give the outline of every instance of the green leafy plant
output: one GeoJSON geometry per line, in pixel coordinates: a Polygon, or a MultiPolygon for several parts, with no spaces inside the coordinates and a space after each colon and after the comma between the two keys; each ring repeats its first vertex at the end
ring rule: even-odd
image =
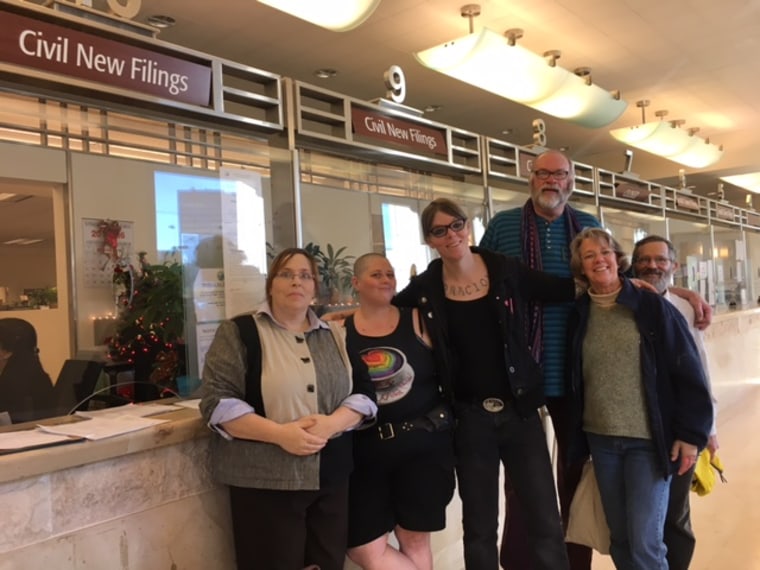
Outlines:
{"type": "Polygon", "coordinates": [[[57,291],[56,287],[49,287],[47,288],[38,288],[30,290],[27,293],[29,299],[29,303],[31,306],[38,307],[43,306],[56,307],[58,302],[57,291]]]}
{"type": "Polygon", "coordinates": [[[354,256],[344,254],[348,246],[334,248],[332,244],[328,243],[323,251],[319,245],[310,242],[303,248],[316,259],[320,280],[320,302],[337,303],[351,294],[351,284],[354,256]]]}

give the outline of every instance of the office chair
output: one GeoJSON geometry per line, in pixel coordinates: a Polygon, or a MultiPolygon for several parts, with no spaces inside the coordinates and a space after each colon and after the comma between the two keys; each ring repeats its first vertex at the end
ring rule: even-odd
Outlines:
{"type": "Polygon", "coordinates": [[[86,410],[89,404],[89,397],[94,391],[103,367],[103,363],[91,360],[84,360],[68,359],[64,363],[55,385],[56,399],[56,415],[64,415],[73,411],[86,410]]]}

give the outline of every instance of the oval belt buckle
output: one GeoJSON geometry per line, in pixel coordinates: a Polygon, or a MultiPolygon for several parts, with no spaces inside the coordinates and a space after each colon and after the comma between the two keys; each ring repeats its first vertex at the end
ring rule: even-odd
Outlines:
{"type": "Polygon", "coordinates": [[[503,410],[505,405],[502,399],[496,398],[486,398],[482,403],[483,408],[487,411],[494,413],[499,412],[503,410]]]}

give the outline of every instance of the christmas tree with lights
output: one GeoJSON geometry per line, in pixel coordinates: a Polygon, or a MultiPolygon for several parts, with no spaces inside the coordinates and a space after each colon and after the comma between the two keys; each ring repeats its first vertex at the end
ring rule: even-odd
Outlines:
{"type": "Polygon", "coordinates": [[[118,265],[114,273],[114,283],[121,291],[117,298],[119,313],[115,334],[108,343],[108,357],[114,362],[134,365],[136,388],[145,382],[173,389],[177,376],[183,374],[185,370],[183,284],[182,265],[175,261],[152,265],[147,263],[144,252],[139,252],[139,269],[127,264],[118,265]]]}

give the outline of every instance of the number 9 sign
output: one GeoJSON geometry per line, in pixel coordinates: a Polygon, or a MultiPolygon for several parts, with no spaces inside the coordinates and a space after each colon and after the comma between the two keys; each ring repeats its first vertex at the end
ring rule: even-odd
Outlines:
{"type": "Polygon", "coordinates": [[[393,101],[400,104],[404,101],[406,93],[406,88],[405,77],[402,69],[397,65],[392,65],[384,73],[384,81],[387,89],[386,96],[393,101]]]}

